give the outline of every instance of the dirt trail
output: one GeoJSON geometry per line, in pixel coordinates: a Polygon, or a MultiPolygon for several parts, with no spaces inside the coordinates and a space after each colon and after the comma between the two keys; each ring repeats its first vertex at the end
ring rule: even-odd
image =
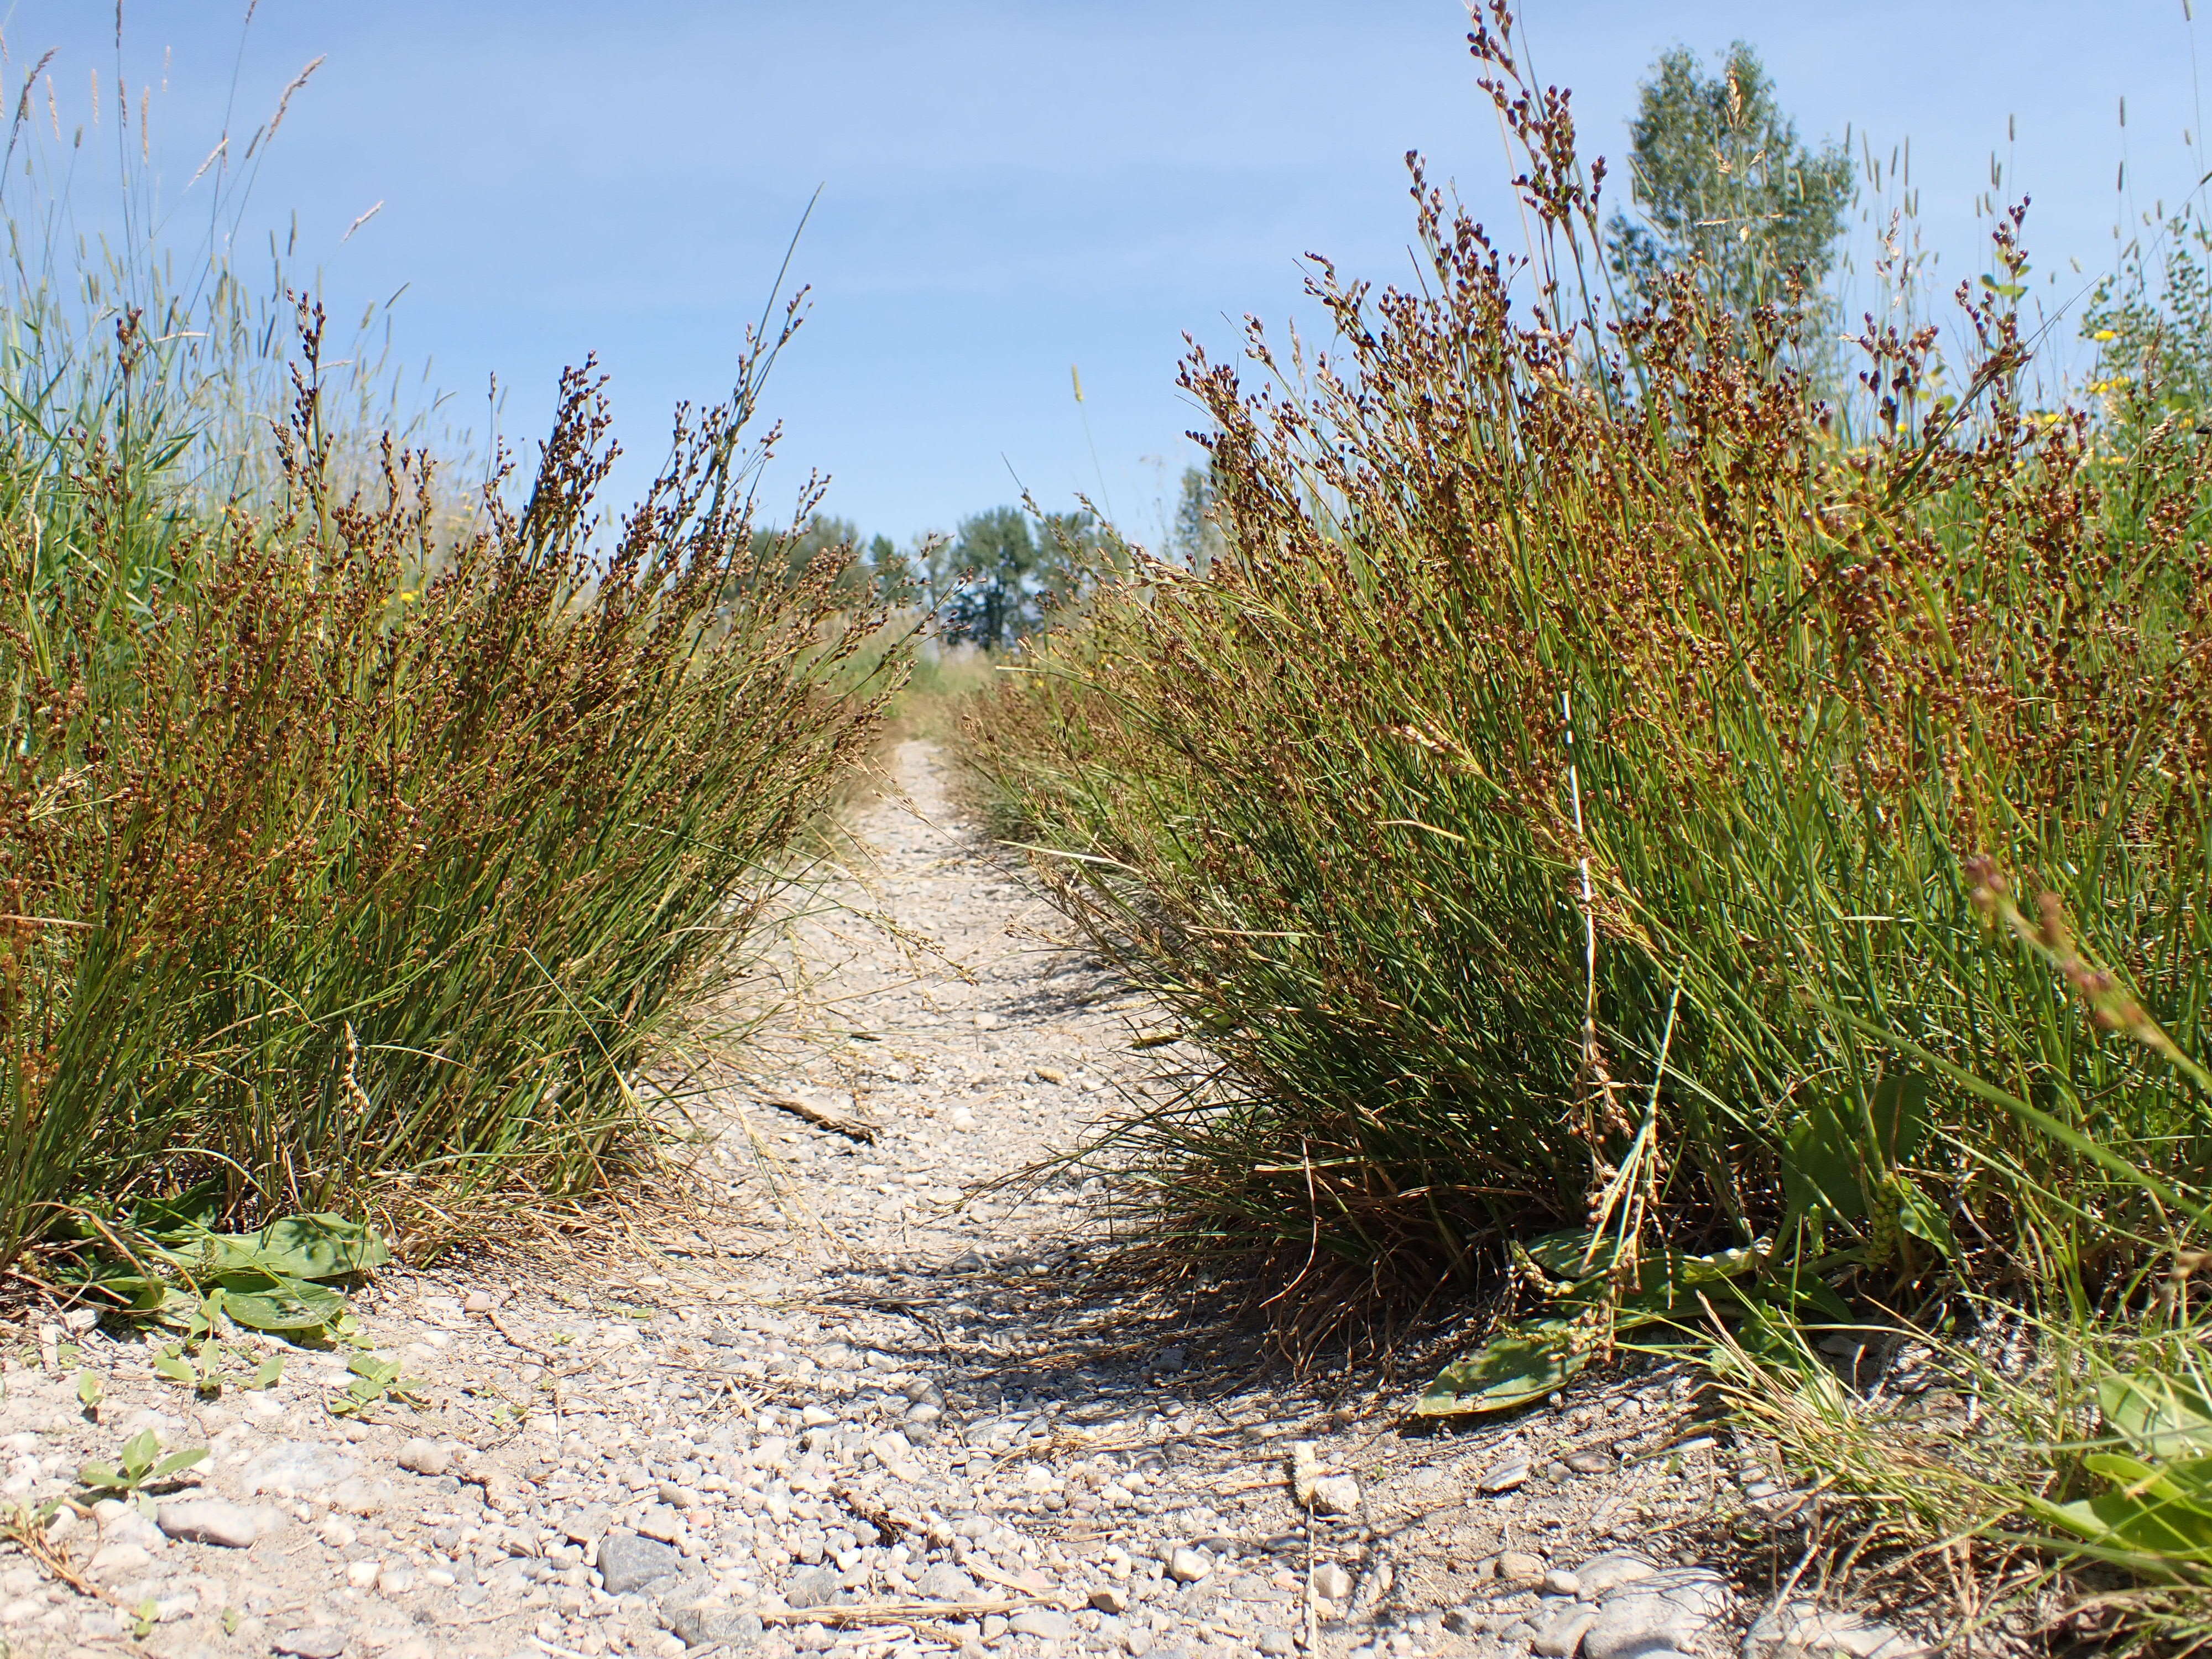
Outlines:
{"type": "Polygon", "coordinates": [[[1103,1242],[1076,1188],[975,1197],[983,1184],[1065,1147],[1135,1079],[1128,1001],[1109,975],[1060,944],[1053,916],[958,817],[935,751],[909,742],[895,753],[893,787],[854,817],[872,866],[832,898],[882,914],[889,928],[825,905],[793,923],[789,968],[807,980],[810,1016],[775,1045],[778,1074],[716,1097],[697,1170],[719,1201],[613,1254],[512,1271],[392,1272],[360,1299],[363,1337],[404,1366],[416,1397],[337,1419],[323,1406],[348,1381],[344,1354],[291,1354],[279,1383],[199,1404],[149,1369],[156,1348],[125,1333],[27,1328],[5,1363],[6,1494],[34,1502],[139,1427],[214,1454],[172,1492],[61,1522],[56,1545],[88,1596],[11,1547],[0,1559],[0,1632],[9,1652],[465,1656],[718,1652],[1001,1656],[1447,1656],[1733,1650],[1758,1600],[1697,1565],[1699,1543],[1792,1504],[1682,1415],[1686,1378],[1586,1391],[1516,1424],[1430,1438],[1401,1431],[1402,1398],[1341,1404],[1262,1381],[1235,1339],[1101,1289],[1085,1270],[1103,1242]],[[92,1423],[74,1393],[80,1367],[100,1373],[106,1398],[92,1423]],[[1304,1443],[1314,1457],[1302,1503],[1286,1472],[1304,1443]],[[867,1141],[802,1116],[879,1125],[867,1141]]]}

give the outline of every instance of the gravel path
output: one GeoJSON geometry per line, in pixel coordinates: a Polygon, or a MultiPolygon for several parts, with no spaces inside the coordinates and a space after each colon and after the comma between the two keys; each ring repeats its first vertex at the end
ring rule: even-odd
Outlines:
{"type": "MultiPolygon", "coordinates": [[[[770,1044],[777,1076],[720,1089],[703,1112],[696,1185],[714,1200],[582,1255],[434,1273],[389,1272],[356,1299],[362,1340],[402,1368],[413,1394],[341,1419],[325,1407],[349,1382],[346,1353],[288,1351],[282,1380],[204,1402],[154,1374],[155,1343],[34,1316],[0,1354],[5,1503],[39,1501],[137,1430],[213,1455],[145,1502],[60,1511],[45,1562],[0,1549],[0,1633],[6,1654],[484,1656],[810,1652],[1233,1659],[1309,1651],[1340,1659],[1577,1652],[1589,1659],[1735,1650],[1759,1600],[1699,1563],[1698,1543],[1745,1527],[1787,1529],[1800,1502],[1685,1414],[1690,1380],[1662,1374],[1581,1394],[1515,1423],[1435,1437],[1403,1432],[1401,1399],[1321,1395],[1261,1380],[1247,1351],[1176,1307],[1116,1294],[1085,1270],[1103,1243],[1078,1188],[978,1191],[1071,1143],[1134,1079],[1129,1006],[1112,979],[1057,942],[1050,913],[958,823],[933,751],[910,742],[896,752],[894,787],[854,817],[873,866],[793,929],[786,969],[805,981],[807,1016],[770,1044]],[[104,1389],[95,1414],[76,1393],[85,1370],[104,1389]]],[[[1838,1615],[1769,1617],[1754,1649],[1900,1656],[1917,1648],[1838,1615]]],[[[246,1343],[232,1365],[237,1383],[276,1346],[246,1343]]]]}

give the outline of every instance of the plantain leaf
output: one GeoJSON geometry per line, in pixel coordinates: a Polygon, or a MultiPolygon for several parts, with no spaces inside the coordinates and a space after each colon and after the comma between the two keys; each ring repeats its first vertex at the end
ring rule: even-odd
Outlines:
{"type": "Polygon", "coordinates": [[[392,1259],[389,1249],[374,1230],[334,1214],[317,1213],[283,1218],[254,1234],[200,1233],[179,1238],[164,1255],[185,1273],[219,1279],[237,1273],[258,1273],[286,1280],[317,1280],[337,1278],[385,1264],[392,1259]]]}
{"type": "Polygon", "coordinates": [[[223,1278],[224,1310],[236,1323],[256,1330],[280,1332],[309,1329],[329,1324],[344,1312],[345,1301],[339,1292],[311,1282],[257,1273],[234,1273],[223,1278]]]}
{"type": "Polygon", "coordinates": [[[1808,1212],[1824,1208],[1840,1220],[1850,1221],[1863,1216],[1867,1207],[1851,1129],[1827,1097],[1817,1095],[1807,1098],[1798,1118],[1785,1134],[1781,1161],[1786,1197],[1794,1209],[1808,1212]]]}
{"type": "Polygon", "coordinates": [[[2099,1404],[2107,1427],[2142,1454],[2161,1459],[2193,1458],[2212,1455],[2212,1403],[2191,1381],[2179,1376],[2144,1373],[2129,1376],[2108,1376],[2099,1382],[2099,1404]]]}
{"type": "Polygon", "coordinates": [[[1891,1072],[1878,1082],[1868,1105],[1883,1172],[1893,1172],[1909,1163],[1924,1141],[1929,1127],[1928,1107],[1929,1088],[1926,1079],[1917,1073],[1891,1072]]]}
{"type": "Polygon", "coordinates": [[[1935,1247],[1946,1259],[1955,1258],[1958,1253],[1955,1238],[1942,1211],[1915,1182],[1900,1176],[1893,1177],[1899,1204],[1899,1224],[1903,1231],[1935,1247]]]}
{"type": "Polygon", "coordinates": [[[1538,1400],[1559,1388],[1586,1364],[1586,1357],[1571,1346],[1571,1321],[1551,1319],[1516,1324],[1487,1342],[1472,1356],[1446,1367],[1416,1403],[1415,1413],[1423,1416],[1443,1416],[1504,1411],[1538,1400]]]}
{"type": "Polygon", "coordinates": [[[173,1452],[164,1458],[150,1470],[150,1478],[161,1479],[200,1462],[209,1455],[209,1448],[202,1447],[173,1452]]]}

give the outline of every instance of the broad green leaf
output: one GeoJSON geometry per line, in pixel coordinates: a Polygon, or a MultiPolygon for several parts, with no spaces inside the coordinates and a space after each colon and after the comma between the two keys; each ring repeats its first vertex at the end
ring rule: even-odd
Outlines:
{"type": "Polygon", "coordinates": [[[152,1478],[160,1479],[198,1464],[209,1455],[209,1449],[203,1447],[176,1451],[163,1458],[151,1471],[152,1478]]]}
{"type": "Polygon", "coordinates": [[[2212,1401],[2181,1376],[2146,1373],[2131,1376],[2108,1376],[2100,1382],[2098,1392],[2100,1411],[2111,1429],[2140,1452],[2160,1460],[2212,1455],[2212,1401]]]}
{"type": "Polygon", "coordinates": [[[224,1183],[218,1178],[200,1183],[171,1200],[142,1200],[131,1208],[129,1224],[166,1242],[173,1242],[177,1237],[205,1233],[220,1216],[225,1196],[224,1183]]]}
{"type": "Polygon", "coordinates": [[[1899,1204],[1899,1224],[1905,1232],[1935,1247],[1946,1259],[1956,1258],[1956,1240],[1942,1210],[1917,1183],[1904,1176],[1893,1177],[1899,1204]]]}
{"type": "Polygon", "coordinates": [[[82,1407],[88,1410],[95,1409],[100,1402],[104,1392],[102,1380],[96,1373],[88,1370],[78,1373],[76,1387],[76,1396],[82,1407]]]}
{"type": "Polygon", "coordinates": [[[1518,1247],[1547,1277],[1555,1281],[1579,1282],[1604,1265],[1601,1256],[1594,1267],[1584,1265],[1594,1237],[1588,1229],[1547,1234],[1518,1247]]]}
{"type": "Polygon", "coordinates": [[[401,1368],[398,1362],[383,1358],[373,1353],[356,1353],[349,1359],[348,1370],[356,1376],[377,1383],[390,1382],[397,1378],[401,1368]]]}
{"type": "Polygon", "coordinates": [[[131,1271],[113,1273],[102,1273],[80,1282],[97,1285],[104,1293],[118,1299],[124,1310],[132,1312],[153,1312],[161,1309],[172,1291],[161,1280],[131,1271]]]}
{"type": "Polygon", "coordinates": [[[389,1262],[392,1255],[380,1234],[362,1224],[337,1215],[319,1213],[283,1218],[256,1233],[222,1234],[204,1231],[179,1234],[161,1255],[187,1274],[222,1279],[239,1273],[257,1273],[286,1280],[318,1280],[343,1277],[389,1262]]]}
{"type": "Polygon", "coordinates": [[[1416,1415],[1443,1416],[1505,1411],[1541,1398],[1560,1387],[1586,1364],[1586,1356],[1570,1347],[1571,1322],[1546,1319],[1515,1326],[1485,1344],[1474,1356],[1445,1367],[1415,1405],[1416,1415]]]}
{"type": "MultiPolygon", "coordinates": [[[[1681,1286],[1705,1284],[1749,1272],[1757,1267],[1756,1254],[1749,1249],[1735,1249],[1695,1255],[1671,1249],[1646,1256],[1639,1269],[1643,1288],[1667,1282],[1681,1286]]],[[[1589,1266],[1583,1265],[1590,1251],[1592,1234],[1585,1229],[1545,1235],[1520,1247],[1540,1269],[1553,1280],[1577,1283],[1603,1273],[1609,1265],[1609,1253],[1601,1245],[1589,1266]]]]}
{"type": "Polygon", "coordinates": [[[123,1468],[127,1472],[139,1472],[149,1468],[159,1455],[159,1440],[152,1429],[145,1429],[128,1439],[120,1449],[120,1459],[123,1468]]]}
{"type": "Polygon", "coordinates": [[[1929,1126],[1928,1106],[1929,1086],[1925,1078],[1916,1073],[1891,1072],[1879,1080],[1868,1106],[1884,1170],[1893,1172],[1910,1162],[1925,1139],[1929,1126]]]}
{"type": "Polygon", "coordinates": [[[1843,1221],[1855,1220],[1865,1213],[1866,1203],[1859,1176],[1860,1162],[1853,1149],[1854,1136],[1827,1097],[1816,1095],[1808,1097],[1796,1121],[1784,1135],[1782,1169],[1786,1194],[1793,1208],[1805,1212],[1823,1207],[1843,1221]]]}
{"type": "Polygon", "coordinates": [[[95,1488],[118,1488],[129,1484],[121,1472],[108,1464],[88,1462],[80,1467],[78,1477],[81,1485],[95,1488]]]}
{"type": "Polygon", "coordinates": [[[191,1364],[178,1355],[163,1353],[152,1359],[152,1367],[157,1373],[173,1381],[191,1386],[198,1382],[198,1372],[191,1364]]]}
{"type": "Polygon", "coordinates": [[[252,1245],[257,1258],[250,1265],[280,1277],[313,1280],[341,1277],[388,1263],[392,1259],[389,1249],[378,1233],[363,1224],[334,1214],[317,1213],[284,1217],[258,1234],[225,1236],[225,1243],[252,1245]]]}
{"type": "Polygon", "coordinates": [[[238,1324],[258,1330],[276,1332],[307,1329],[327,1325],[345,1310],[341,1293],[301,1279],[276,1279],[267,1274],[240,1273],[226,1277],[224,1311],[238,1324]]]}
{"type": "Polygon", "coordinates": [[[282,1379],[283,1366],[283,1355],[275,1354],[264,1358],[258,1368],[249,1387],[258,1390],[264,1390],[273,1386],[282,1379]]]}
{"type": "Polygon", "coordinates": [[[2212,1565],[2212,1510],[2175,1499],[2135,1496],[2118,1492],[2054,1508],[2051,1515],[2087,1539],[2157,1557],[2171,1558],[2172,1570],[2201,1572],[2212,1565]]]}

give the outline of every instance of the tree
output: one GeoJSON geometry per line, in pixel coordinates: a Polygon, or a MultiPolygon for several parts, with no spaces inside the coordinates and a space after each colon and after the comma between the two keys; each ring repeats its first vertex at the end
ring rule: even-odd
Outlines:
{"type": "Polygon", "coordinates": [[[760,579],[775,578],[794,583],[806,577],[822,564],[833,574],[832,581],[840,591],[853,591],[863,583],[858,563],[859,530],[850,520],[816,513],[795,530],[757,528],[753,533],[753,564],[760,579]]]}
{"type": "Polygon", "coordinates": [[[1225,548],[1225,537],[1218,526],[1213,477],[1211,469],[1194,466],[1185,468],[1169,544],[1168,554],[1195,574],[1204,576],[1225,548]]]}
{"type": "Polygon", "coordinates": [[[1119,567],[1126,554],[1121,544],[1086,511],[1038,514],[1033,532],[1031,512],[1007,505],[963,520],[955,536],[932,552],[928,585],[946,636],[999,650],[1046,626],[1058,606],[1081,599],[1105,571],[1119,567]]]}
{"type": "Polygon", "coordinates": [[[1786,295],[1785,280],[1794,273],[1808,290],[1817,289],[1829,274],[1856,187],[1848,153],[1840,143],[1814,153],[1800,141],[1794,124],[1775,100],[1773,87],[1752,47],[1740,40],[1731,46],[1718,76],[1707,78],[1695,53],[1682,46],[1662,54],[1642,88],[1638,115],[1631,124],[1630,193],[1641,222],[1617,211],[1607,227],[1609,258],[1616,273],[1640,294],[1662,273],[1688,272],[1717,305],[1740,315],[1786,295]]]}
{"type": "Polygon", "coordinates": [[[1023,509],[1007,505],[963,520],[952,541],[940,551],[939,592],[949,592],[940,614],[945,634],[994,651],[1031,631],[1040,619],[1038,597],[1041,552],[1023,509]]]}

